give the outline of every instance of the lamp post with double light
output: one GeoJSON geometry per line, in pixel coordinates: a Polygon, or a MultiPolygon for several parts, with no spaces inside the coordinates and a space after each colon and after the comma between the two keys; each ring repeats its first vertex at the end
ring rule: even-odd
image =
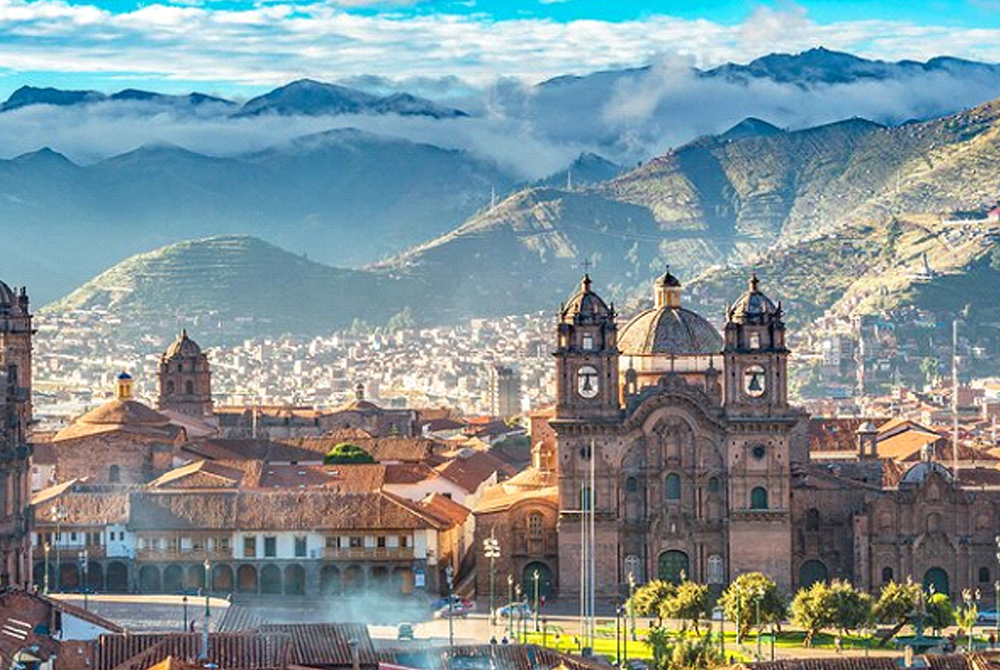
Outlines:
{"type": "Polygon", "coordinates": [[[210,578],[212,566],[210,561],[207,557],[203,562],[204,572],[205,608],[204,615],[204,623],[202,635],[202,653],[201,658],[207,661],[209,656],[209,637],[210,615],[210,587],[211,583],[210,578]]]}
{"type": "Polygon", "coordinates": [[[534,604],[533,623],[535,632],[538,632],[539,628],[538,618],[539,616],[539,570],[537,569],[533,570],[534,589],[534,604]]]}
{"type": "Polygon", "coordinates": [[[448,620],[449,642],[449,653],[453,655],[454,647],[454,600],[453,596],[454,582],[454,573],[452,565],[449,563],[445,569],[446,578],[448,589],[448,620]]]}

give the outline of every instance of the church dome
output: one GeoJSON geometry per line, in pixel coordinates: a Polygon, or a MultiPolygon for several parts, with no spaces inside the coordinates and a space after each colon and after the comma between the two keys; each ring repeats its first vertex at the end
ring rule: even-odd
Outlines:
{"type": "Polygon", "coordinates": [[[705,319],[693,311],[680,307],[678,299],[682,283],[668,271],[654,282],[655,307],[638,314],[621,329],[618,340],[618,346],[623,355],[670,355],[677,356],[718,354],[723,349],[723,340],[718,331],[705,319]]]}
{"type": "Polygon", "coordinates": [[[740,324],[754,324],[761,325],[767,323],[776,318],[780,318],[782,312],[780,302],[778,306],[759,290],[759,280],[754,273],[749,281],[749,288],[732,305],[727,314],[729,322],[740,324]]]}
{"type": "Polygon", "coordinates": [[[167,426],[171,420],[166,416],[133,399],[113,399],[78,418],[76,422],[91,425],[140,426],[167,426]]]}
{"type": "Polygon", "coordinates": [[[595,293],[591,289],[592,280],[586,273],[581,281],[580,288],[563,307],[560,316],[563,323],[598,323],[614,318],[613,310],[595,293]]]}
{"type": "Polygon", "coordinates": [[[181,333],[168,347],[164,355],[164,359],[171,359],[177,357],[191,358],[200,356],[202,352],[201,347],[189,337],[185,328],[181,333]]]}

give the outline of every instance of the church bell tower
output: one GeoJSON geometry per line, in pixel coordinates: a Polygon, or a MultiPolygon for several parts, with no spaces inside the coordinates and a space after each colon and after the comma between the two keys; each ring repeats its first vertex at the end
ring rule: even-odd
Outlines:
{"type": "Polygon", "coordinates": [[[586,420],[617,417],[619,410],[617,328],[613,304],[610,308],[591,288],[592,281],[588,274],[583,276],[579,289],[561,309],[556,334],[556,418],[586,420]]]}
{"type": "Polygon", "coordinates": [[[741,572],[760,571],[770,575],[785,591],[791,587],[791,534],[790,499],[792,439],[795,428],[803,418],[799,411],[789,407],[787,395],[787,360],[789,352],[785,345],[785,330],[781,305],[773,302],[759,290],[759,279],[753,274],[748,288],[727,311],[723,353],[725,364],[724,405],[727,421],[727,455],[729,474],[730,579],[741,572]]]}
{"type": "Polygon", "coordinates": [[[159,386],[158,409],[162,410],[175,411],[181,414],[202,418],[211,415],[213,411],[213,405],[211,393],[211,371],[208,359],[198,344],[188,336],[187,331],[183,330],[161,357],[158,376],[159,386]]]}

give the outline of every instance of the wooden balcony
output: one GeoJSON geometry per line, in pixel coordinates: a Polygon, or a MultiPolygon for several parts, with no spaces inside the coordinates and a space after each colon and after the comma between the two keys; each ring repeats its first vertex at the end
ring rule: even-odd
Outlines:
{"type": "Polygon", "coordinates": [[[412,560],[414,556],[414,549],[410,547],[391,548],[387,547],[370,547],[336,548],[324,548],[323,558],[329,560],[363,560],[367,561],[380,560],[412,560]]]}
{"type": "MultiPolygon", "coordinates": [[[[55,545],[50,545],[48,556],[51,561],[58,555],[63,563],[79,560],[79,555],[83,550],[87,550],[87,556],[88,560],[102,559],[106,557],[106,547],[103,545],[87,545],[79,543],[69,544],[61,544],[55,545]]],[[[35,545],[33,548],[33,556],[37,560],[44,555],[45,550],[44,545],[35,545]]]]}

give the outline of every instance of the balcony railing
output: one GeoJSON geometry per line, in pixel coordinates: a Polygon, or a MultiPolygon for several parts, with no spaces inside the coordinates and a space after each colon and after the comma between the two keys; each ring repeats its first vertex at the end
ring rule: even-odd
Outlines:
{"type": "Polygon", "coordinates": [[[136,550],[136,558],[140,560],[164,560],[187,561],[202,561],[207,558],[212,561],[221,560],[230,560],[233,556],[232,550],[216,548],[210,551],[203,549],[193,549],[166,548],[162,549],[146,547],[136,550]]]}
{"type": "Polygon", "coordinates": [[[404,560],[413,559],[415,550],[411,547],[364,547],[336,548],[326,547],[323,553],[324,559],[333,560],[404,560]]]}
{"type": "MultiPolygon", "coordinates": [[[[57,554],[62,562],[78,561],[79,552],[86,550],[88,559],[89,560],[106,558],[106,547],[103,545],[89,545],[80,543],[68,544],[61,544],[49,546],[49,559],[54,561],[57,554]]],[[[33,554],[36,560],[40,557],[44,555],[44,544],[42,545],[35,545],[33,549],[33,554]]]]}

